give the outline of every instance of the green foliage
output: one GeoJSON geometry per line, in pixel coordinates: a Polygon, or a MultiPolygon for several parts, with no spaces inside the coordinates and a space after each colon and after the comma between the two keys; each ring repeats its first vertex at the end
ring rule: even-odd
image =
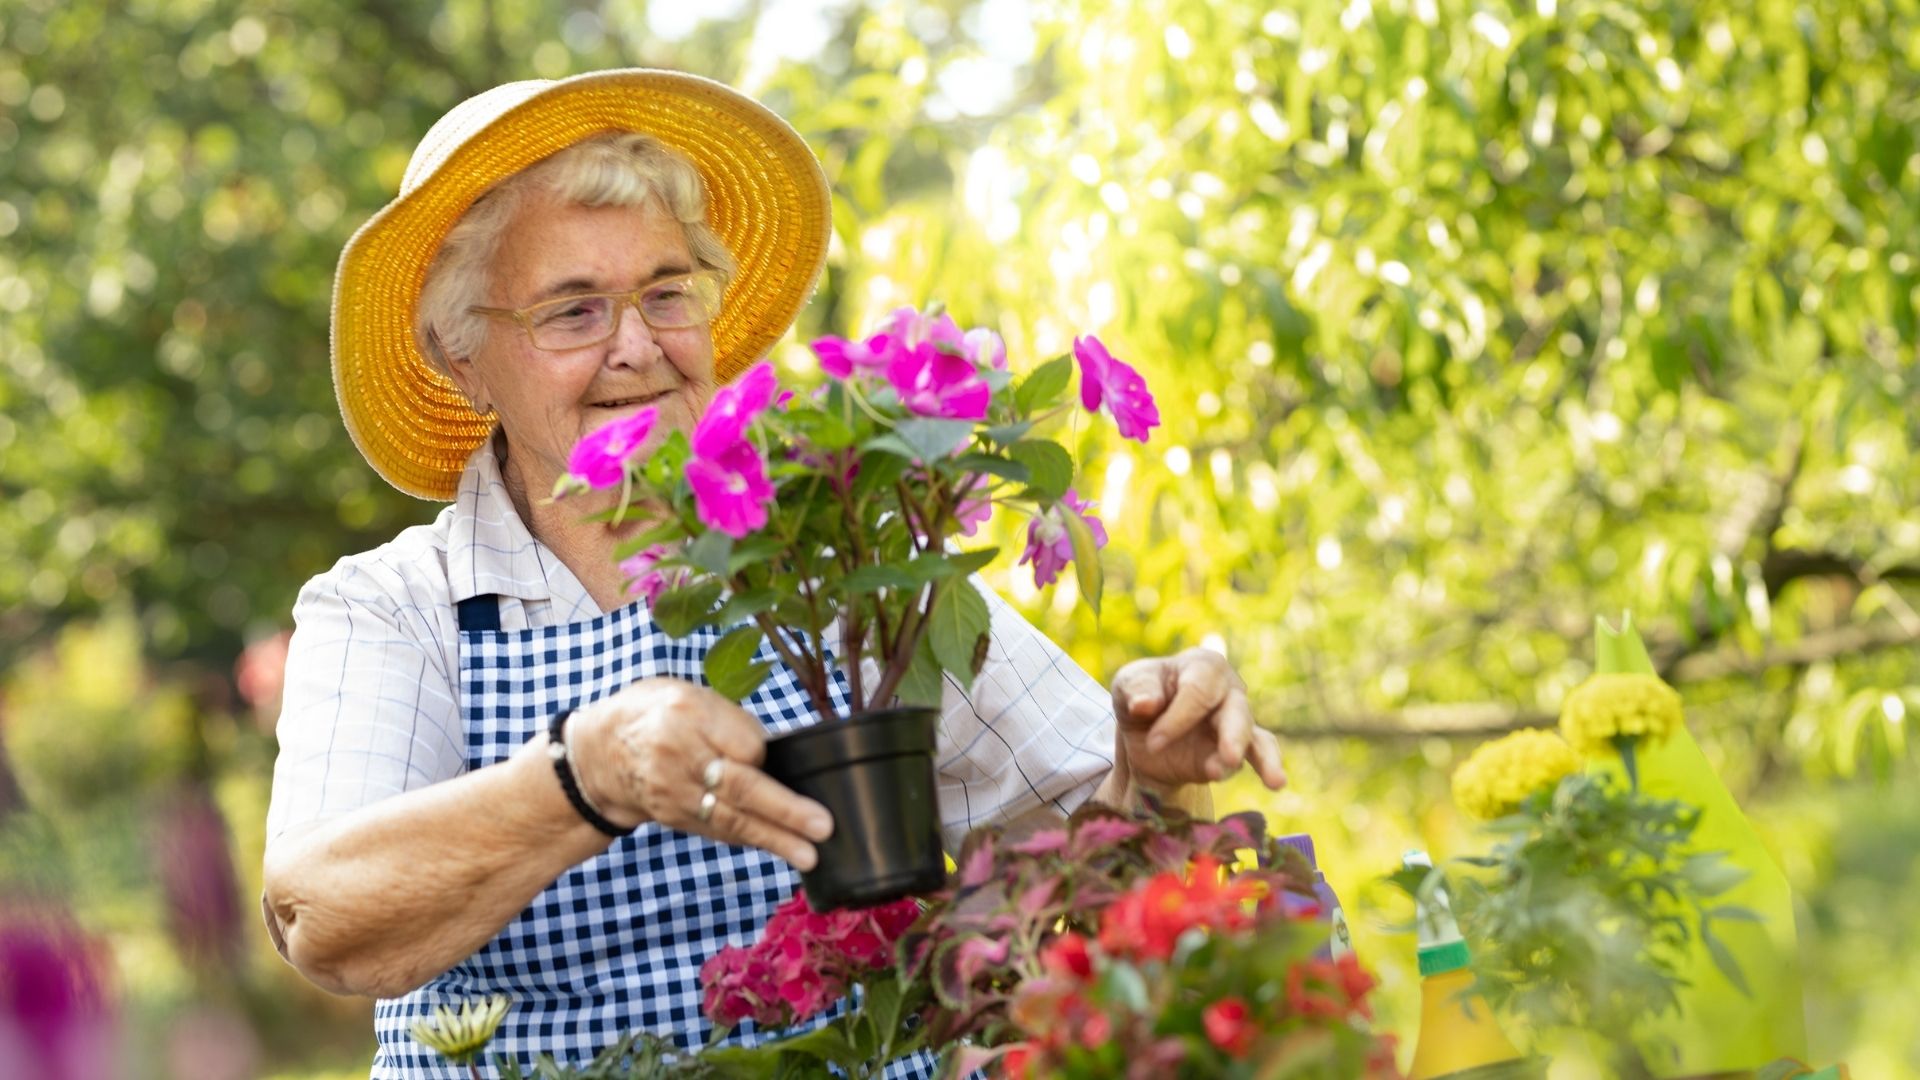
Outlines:
{"type": "Polygon", "coordinates": [[[1495,1008],[1519,1016],[1532,1031],[1567,1030],[1596,1033],[1623,1052],[1632,1053],[1628,1036],[1639,1022],[1676,1010],[1688,944],[1696,935],[1709,944],[1724,976],[1746,991],[1740,969],[1712,932],[1715,920],[1758,919],[1751,911],[1715,901],[1746,876],[1716,853],[1697,852],[1690,843],[1700,811],[1683,803],[1642,797],[1605,773],[1576,773],[1530,798],[1519,811],[1486,826],[1497,839],[1488,854],[1460,859],[1479,871],[1458,876],[1451,891],[1473,947],[1478,988],[1495,1008]]]}

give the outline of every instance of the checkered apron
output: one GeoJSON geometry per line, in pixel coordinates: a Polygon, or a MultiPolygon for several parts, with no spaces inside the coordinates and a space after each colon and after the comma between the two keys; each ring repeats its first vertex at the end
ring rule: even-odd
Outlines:
{"type": "MultiPolygon", "coordinates": [[[[704,1045],[710,1028],[700,1009],[699,968],[724,946],[751,943],[777,906],[799,888],[799,876],[784,862],[762,850],[733,846],[649,824],[563,874],[483,948],[411,994],[377,1002],[374,1080],[464,1080],[467,1074],[409,1038],[408,1024],[446,1006],[498,992],[514,1000],[485,1057],[506,1054],[528,1073],[537,1054],[578,1067],[629,1030],[642,1029],[668,1035],[684,1048],[704,1045]]],[[[711,629],[674,639],[659,629],[638,603],[584,622],[513,632],[499,630],[497,597],[484,596],[460,603],[460,682],[468,768],[477,769],[500,761],[548,726],[554,713],[607,696],[646,676],[670,676],[704,684],[703,659],[720,635],[711,629]]],[[[794,673],[763,643],[761,657],[774,673],[743,705],[775,734],[805,724],[811,707],[794,673]]],[[[923,1054],[896,1062],[883,1074],[888,1078],[932,1077],[936,1059],[923,1054]]],[[[731,1033],[728,1042],[751,1045],[779,1034],[755,1030],[750,1020],[731,1033]]],[[[845,680],[836,672],[832,695],[835,707],[846,708],[845,680]]],[[[842,1012],[844,1001],[816,1024],[842,1012]]]]}

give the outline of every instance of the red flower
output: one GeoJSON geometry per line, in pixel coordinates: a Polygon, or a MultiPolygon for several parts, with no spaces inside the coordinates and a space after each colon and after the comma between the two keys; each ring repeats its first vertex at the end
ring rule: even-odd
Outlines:
{"type": "Polygon", "coordinates": [[[1030,1047],[1025,1044],[1017,1044],[1008,1050],[1000,1060],[1001,1074],[1009,1080],[1025,1080],[1034,1076],[1033,1063],[1036,1056],[1030,1047]]]}
{"type": "Polygon", "coordinates": [[[1161,873],[1117,900],[1104,914],[1098,942],[1109,955],[1161,960],[1169,958],[1180,935],[1196,927],[1217,931],[1232,931],[1250,927],[1252,919],[1244,904],[1257,896],[1258,888],[1252,881],[1222,880],[1220,862],[1208,856],[1200,856],[1185,879],[1172,872],[1161,873]]]}
{"type": "Polygon", "coordinates": [[[1352,1005],[1343,992],[1338,995],[1329,991],[1341,985],[1334,962],[1322,960],[1309,960],[1294,964],[1288,971],[1286,993],[1288,1007],[1298,1015],[1308,1018],[1339,1019],[1351,1011],[1352,1005]]]}
{"type": "Polygon", "coordinates": [[[1258,1026],[1251,1021],[1247,1002],[1235,996],[1222,999],[1211,1004],[1203,1010],[1202,1021],[1207,1036],[1214,1045],[1232,1058],[1241,1058],[1250,1052],[1258,1035],[1258,1026]]]}
{"type": "Polygon", "coordinates": [[[1082,1024],[1080,1030],[1080,1040],[1082,1045],[1090,1049],[1097,1049],[1106,1044],[1112,1037],[1112,1021],[1105,1012],[1093,1012],[1082,1024]]]}
{"type": "Polygon", "coordinates": [[[1349,953],[1337,959],[1336,966],[1341,988],[1353,1010],[1370,1019],[1372,1015],[1370,1004],[1366,1000],[1366,996],[1377,984],[1377,980],[1363,968],[1353,954],[1349,953]]]}
{"type": "Polygon", "coordinates": [[[1086,981],[1093,977],[1093,963],[1086,937],[1078,933],[1068,932],[1042,948],[1040,958],[1043,969],[1052,975],[1078,981],[1086,981]]]}

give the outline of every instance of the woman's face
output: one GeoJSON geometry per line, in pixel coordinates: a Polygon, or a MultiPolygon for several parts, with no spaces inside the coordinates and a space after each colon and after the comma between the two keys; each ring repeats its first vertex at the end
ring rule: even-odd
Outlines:
{"type": "MultiPolygon", "coordinates": [[[[509,448],[508,466],[531,494],[543,495],[564,470],[572,445],[596,428],[652,404],[659,410],[658,431],[689,430],[715,391],[710,326],[656,331],[630,306],[622,311],[617,334],[599,345],[563,352],[536,350],[522,328],[506,320],[492,321],[483,345],[473,357],[452,360],[454,380],[471,398],[495,408],[509,448]]],[[[493,266],[488,306],[516,309],[569,294],[629,290],[696,269],[680,224],[651,202],[640,207],[582,207],[539,192],[526,198],[504,231],[493,266]]]]}

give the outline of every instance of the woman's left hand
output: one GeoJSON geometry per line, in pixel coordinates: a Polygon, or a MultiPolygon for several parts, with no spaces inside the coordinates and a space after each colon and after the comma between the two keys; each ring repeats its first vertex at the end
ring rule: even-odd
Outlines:
{"type": "Polygon", "coordinates": [[[1244,683],[1219,653],[1196,647],[1171,657],[1136,660],[1123,666],[1113,679],[1112,696],[1118,725],[1117,750],[1124,754],[1133,782],[1164,794],[1177,787],[1222,780],[1250,762],[1266,786],[1276,791],[1286,784],[1277,737],[1254,722],[1244,683]]]}

